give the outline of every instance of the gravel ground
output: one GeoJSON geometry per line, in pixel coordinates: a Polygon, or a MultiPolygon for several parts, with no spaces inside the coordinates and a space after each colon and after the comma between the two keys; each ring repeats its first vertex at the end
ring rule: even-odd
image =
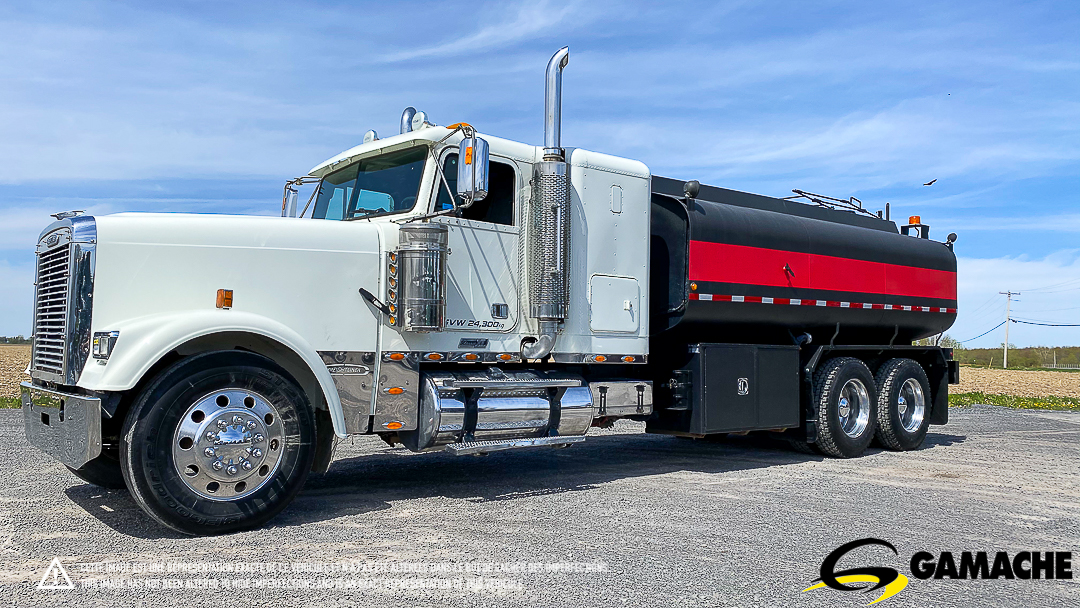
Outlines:
{"type": "Polygon", "coordinates": [[[1025,397],[1040,397],[1051,396],[1080,398],[1080,373],[1053,371],[1032,371],[989,369],[973,367],[960,367],[960,385],[950,387],[950,393],[962,393],[979,392],[991,394],[1011,395],[1025,397]]]}
{"type": "Polygon", "coordinates": [[[30,378],[23,373],[30,361],[30,345],[0,345],[0,398],[11,398],[19,396],[19,383],[30,378]]]}
{"type": "MultiPolygon", "coordinates": [[[[319,603],[346,606],[610,606],[753,606],[764,605],[865,606],[872,596],[824,589],[801,593],[817,577],[822,558],[844,542],[873,536],[895,544],[899,557],[880,547],[858,549],[841,566],[892,566],[903,572],[916,551],[1072,551],[1080,557],[1080,412],[1044,412],[977,406],[953,411],[950,425],[933,428],[922,450],[905,453],[872,450],[857,460],[836,460],[795,453],[749,437],[717,443],[642,434],[640,424],[625,422],[567,450],[520,450],[476,458],[434,454],[415,455],[368,438],[346,441],[327,475],[312,477],[301,496],[266,529],[214,538],[184,538],[162,529],[139,511],[124,491],[107,492],[84,484],[24,442],[20,410],[0,411],[0,451],[6,476],[0,491],[0,597],[18,606],[111,606],[180,605],[301,606],[319,603]],[[54,556],[66,566],[75,590],[38,590],[37,585],[54,556]],[[269,585],[308,585],[320,582],[369,588],[277,589],[269,585]],[[262,587],[221,590],[199,589],[234,581],[262,587]],[[329,572],[279,572],[316,566],[329,572]]],[[[1080,576],[1075,580],[916,580],[882,606],[1080,606],[1080,576]]]]}

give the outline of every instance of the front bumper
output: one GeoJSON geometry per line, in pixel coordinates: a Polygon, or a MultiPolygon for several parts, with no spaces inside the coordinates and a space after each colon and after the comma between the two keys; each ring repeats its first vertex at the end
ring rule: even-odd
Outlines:
{"type": "Polygon", "coordinates": [[[21,382],[21,399],[26,435],[31,444],[70,467],[77,469],[102,453],[101,427],[102,416],[101,399],[60,392],[36,386],[29,382],[21,382]]]}

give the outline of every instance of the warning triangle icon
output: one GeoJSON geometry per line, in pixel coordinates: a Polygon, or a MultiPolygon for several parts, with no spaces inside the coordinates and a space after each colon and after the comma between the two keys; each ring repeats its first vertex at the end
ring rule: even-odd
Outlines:
{"type": "Polygon", "coordinates": [[[39,589],[73,589],[74,585],[58,558],[54,558],[45,572],[37,587],[39,589]]]}

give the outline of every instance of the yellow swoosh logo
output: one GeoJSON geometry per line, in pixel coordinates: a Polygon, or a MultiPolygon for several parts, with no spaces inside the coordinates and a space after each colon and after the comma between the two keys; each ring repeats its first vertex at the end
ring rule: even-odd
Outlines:
{"type": "MultiPolygon", "coordinates": [[[[908,584],[909,580],[904,574],[899,574],[897,579],[885,586],[882,595],[867,605],[871,605],[886,599],[895,595],[904,589],[908,584]]],[[[876,576],[863,574],[847,575],[837,577],[837,581],[841,583],[855,583],[859,582],[874,583],[880,582],[876,576]]],[[[826,583],[822,582],[814,585],[803,590],[803,592],[826,587],[826,583]]]]}

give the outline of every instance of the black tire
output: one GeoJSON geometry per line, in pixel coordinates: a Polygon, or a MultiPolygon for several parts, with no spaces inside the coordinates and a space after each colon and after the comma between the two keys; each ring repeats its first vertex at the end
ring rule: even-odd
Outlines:
{"type": "Polygon", "coordinates": [[[814,373],[813,394],[817,415],[815,448],[824,454],[836,457],[849,458],[861,455],[869,445],[875,434],[877,419],[877,398],[874,378],[869,369],[861,360],[849,357],[839,357],[827,361],[814,373]]]}
{"type": "MultiPolygon", "coordinates": [[[[281,512],[303,487],[315,454],[315,419],[308,398],[286,372],[270,360],[257,354],[238,351],[223,351],[202,354],[183,359],[160,373],[139,395],[125,419],[120,445],[121,470],[136,503],[162,525],[186,534],[205,535],[231,532],[260,526],[281,512]],[[210,448],[229,452],[229,462],[244,464],[249,470],[236,472],[236,467],[228,467],[237,478],[198,486],[210,475],[225,476],[209,454],[201,472],[196,466],[190,480],[182,477],[175,455],[180,448],[190,450],[193,458],[210,448]],[[261,418],[253,408],[239,424],[221,426],[221,421],[233,414],[245,414],[240,402],[221,404],[225,392],[259,396],[277,415],[266,416],[266,426],[252,426],[249,434],[246,425],[255,425],[261,418]],[[194,446],[179,434],[194,423],[219,426],[200,426],[194,446]],[[257,441],[265,450],[265,457],[257,459],[250,453],[257,441]],[[214,409],[215,398],[223,419],[216,413],[205,414],[192,408],[214,409]],[[248,461],[255,461],[254,470],[243,459],[246,445],[248,461]],[[272,459],[273,467],[259,465],[272,459]],[[219,497],[207,493],[220,491],[219,497]],[[205,430],[206,448],[202,445],[205,430]]],[[[245,397],[242,404],[257,403],[245,397]]]]}
{"type": "Polygon", "coordinates": [[[107,489],[124,489],[126,486],[119,462],[115,457],[103,453],[103,454],[89,461],[77,469],[67,466],[69,471],[87,483],[107,489]]]}
{"type": "Polygon", "coordinates": [[[876,384],[878,392],[877,409],[878,427],[876,433],[878,442],[888,449],[897,450],[911,450],[919,448],[924,441],[930,422],[931,403],[929,383],[924,369],[914,360],[903,358],[895,358],[884,363],[876,374],[876,384]]]}

